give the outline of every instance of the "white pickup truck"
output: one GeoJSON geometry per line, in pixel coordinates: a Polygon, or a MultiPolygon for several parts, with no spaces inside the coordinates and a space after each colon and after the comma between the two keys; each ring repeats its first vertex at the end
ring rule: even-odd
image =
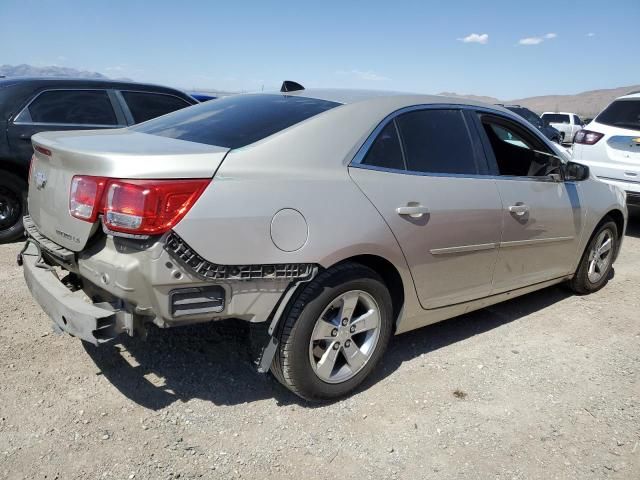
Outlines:
{"type": "Polygon", "coordinates": [[[582,130],[584,124],[580,118],[574,113],[562,112],[545,112],[540,116],[546,124],[550,125],[559,131],[560,131],[562,138],[560,143],[572,144],[575,136],[578,131],[582,130]]]}

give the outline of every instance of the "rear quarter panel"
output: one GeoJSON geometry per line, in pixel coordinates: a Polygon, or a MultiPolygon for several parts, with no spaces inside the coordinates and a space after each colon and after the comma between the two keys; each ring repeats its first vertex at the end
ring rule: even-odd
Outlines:
{"type": "Polygon", "coordinates": [[[378,212],[350,178],[347,167],[357,150],[377,124],[376,118],[383,119],[389,110],[365,111],[346,105],[320,115],[251,146],[231,151],[218,170],[211,184],[175,230],[192,248],[209,261],[221,264],[314,263],[326,268],[352,256],[367,254],[383,257],[394,265],[402,278],[405,295],[404,313],[420,310],[405,259],[391,231],[378,212]],[[271,225],[274,214],[283,209],[295,209],[306,219],[308,234],[306,241],[298,250],[286,252],[276,247],[271,237],[271,225]],[[349,128],[340,128],[348,119],[349,128]]]}

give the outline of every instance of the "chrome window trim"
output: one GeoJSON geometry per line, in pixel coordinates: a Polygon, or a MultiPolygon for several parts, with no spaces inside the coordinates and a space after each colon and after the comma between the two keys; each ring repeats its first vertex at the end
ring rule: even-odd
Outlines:
{"type": "Polygon", "coordinates": [[[477,178],[486,178],[488,175],[480,173],[469,174],[426,172],[416,171],[407,169],[405,170],[374,166],[363,164],[362,162],[380,133],[389,123],[393,121],[400,141],[401,149],[403,153],[403,161],[406,166],[406,159],[404,153],[404,148],[401,135],[395,119],[403,114],[416,111],[429,110],[456,110],[460,111],[468,134],[474,156],[474,163],[478,171],[482,168],[477,162],[484,159],[477,158],[477,153],[474,143],[473,133],[465,115],[463,111],[471,106],[460,104],[446,104],[420,104],[401,108],[387,115],[373,130],[358,150],[349,164],[348,167],[382,171],[393,173],[398,173],[421,176],[442,177],[477,178]]]}
{"type": "Polygon", "coordinates": [[[30,99],[24,107],[20,109],[18,113],[14,115],[10,124],[17,125],[51,126],[49,125],[71,127],[92,127],[109,128],[126,127],[127,124],[120,123],[121,121],[116,108],[109,93],[110,88],[78,88],[71,87],[67,88],[47,88],[37,93],[34,97],[30,99]],[[114,115],[118,123],[114,124],[99,124],[73,123],[35,122],[28,122],[14,121],[26,110],[30,118],[32,118],[28,109],[33,102],[43,94],[52,91],[93,91],[104,92],[107,96],[112,107],[114,115]]]}
{"type": "Polygon", "coordinates": [[[78,124],[58,123],[36,122],[13,122],[13,125],[21,125],[44,126],[49,126],[72,127],[78,127],[115,128],[123,128],[128,125],[122,124],[78,124]]]}
{"type": "MultiPolygon", "coordinates": [[[[468,178],[483,179],[529,181],[553,183],[561,183],[549,177],[506,176],[489,173],[466,174],[436,173],[397,169],[368,165],[362,163],[378,135],[387,125],[390,121],[394,121],[399,115],[419,110],[459,110],[463,112],[468,111],[472,113],[485,113],[494,115],[516,123],[544,143],[552,153],[554,150],[547,138],[542,135],[537,129],[529,127],[522,118],[512,112],[506,112],[488,107],[463,104],[420,104],[401,108],[389,114],[380,121],[360,147],[347,167],[408,175],[438,177],[468,178]]],[[[474,135],[479,135],[479,133],[469,131],[475,155],[474,135]]],[[[487,168],[491,169],[486,155],[483,151],[483,161],[487,163],[487,168]]],[[[468,131],[472,128],[468,124],[466,116],[464,116],[468,131]]],[[[559,158],[564,163],[560,156],[549,154],[559,158]]]]}

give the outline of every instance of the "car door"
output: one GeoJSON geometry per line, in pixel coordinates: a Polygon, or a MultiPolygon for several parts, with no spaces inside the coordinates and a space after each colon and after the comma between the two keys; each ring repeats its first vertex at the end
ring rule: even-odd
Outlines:
{"type": "Polygon", "coordinates": [[[575,261],[582,224],[582,208],[578,184],[562,181],[560,161],[538,134],[523,124],[499,115],[479,112],[476,118],[476,125],[482,140],[490,167],[495,175],[497,187],[504,206],[502,237],[493,282],[494,294],[561,277],[570,273],[575,261]]]}
{"type": "Polygon", "coordinates": [[[401,111],[381,124],[360,151],[350,166],[350,175],[384,218],[398,241],[410,268],[418,298],[423,308],[431,309],[476,299],[490,294],[493,271],[497,257],[497,248],[501,237],[502,207],[494,179],[486,175],[487,167],[482,156],[482,148],[471,136],[465,115],[460,108],[418,108],[401,111]]]}
{"type": "Polygon", "coordinates": [[[112,93],[104,89],[47,89],[37,93],[33,97],[9,123],[7,130],[8,141],[14,156],[26,163],[33,153],[31,142],[31,136],[42,131],[52,131],[90,129],[113,128],[120,126],[126,126],[124,117],[118,106],[113,104],[112,93]]]}

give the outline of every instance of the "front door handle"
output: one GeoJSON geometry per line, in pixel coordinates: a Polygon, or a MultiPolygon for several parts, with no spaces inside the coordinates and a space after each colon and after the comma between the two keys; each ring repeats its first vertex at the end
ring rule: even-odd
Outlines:
{"type": "Polygon", "coordinates": [[[529,210],[530,210],[528,206],[523,204],[517,204],[508,207],[509,212],[516,215],[517,216],[522,216],[529,212],[529,210]]]}
{"type": "Polygon", "coordinates": [[[402,216],[408,215],[412,218],[420,218],[425,214],[429,213],[428,208],[421,205],[409,205],[396,208],[396,213],[402,216]]]}

